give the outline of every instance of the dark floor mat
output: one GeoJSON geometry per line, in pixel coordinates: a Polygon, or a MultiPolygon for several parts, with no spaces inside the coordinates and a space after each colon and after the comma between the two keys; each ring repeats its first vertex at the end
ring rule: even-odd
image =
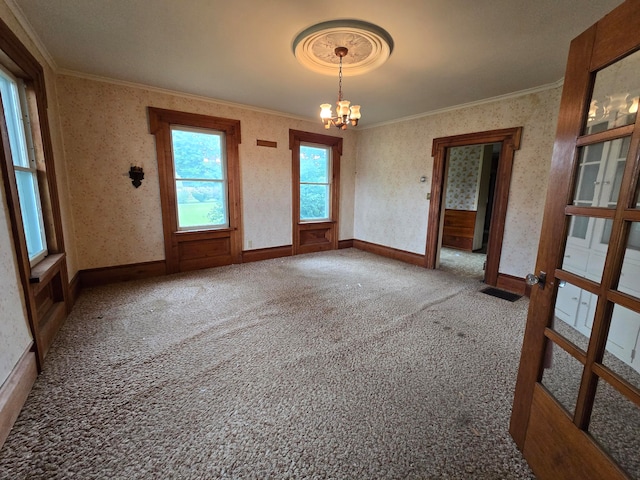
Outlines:
{"type": "Polygon", "coordinates": [[[487,287],[480,291],[483,293],[496,297],[512,302],[514,302],[522,297],[516,294],[491,287],[487,287]]]}

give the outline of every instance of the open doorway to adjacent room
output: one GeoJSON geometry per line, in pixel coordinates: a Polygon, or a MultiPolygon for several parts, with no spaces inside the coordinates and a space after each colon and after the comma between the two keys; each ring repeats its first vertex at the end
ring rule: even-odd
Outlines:
{"type": "Polygon", "coordinates": [[[444,220],[439,260],[440,268],[462,276],[474,278],[483,281],[490,227],[496,178],[502,143],[489,143],[453,147],[447,150],[444,189],[444,220]]]}
{"type": "Polygon", "coordinates": [[[509,128],[433,139],[432,153],[434,160],[425,260],[425,267],[433,268],[453,269],[462,275],[476,277],[491,286],[498,286],[499,269],[514,154],[520,147],[522,127],[509,128]]]}

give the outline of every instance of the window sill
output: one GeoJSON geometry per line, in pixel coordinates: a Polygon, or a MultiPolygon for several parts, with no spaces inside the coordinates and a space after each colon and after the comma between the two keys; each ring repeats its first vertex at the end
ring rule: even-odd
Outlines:
{"type": "Polygon", "coordinates": [[[310,221],[299,221],[298,224],[299,227],[303,228],[306,226],[310,226],[308,227],[312,228],[320,226],[327,226],[332,225],[338,223],[334,220],[314,220],[310,221]]]}
{"type": "Polygon", "coordinates": [[[48,282],[59,270],[60,264],[65,258],[65,253],[59,253],[57,254],[50,254],[32,268],[29,281],[33,284],[48,282]]]}

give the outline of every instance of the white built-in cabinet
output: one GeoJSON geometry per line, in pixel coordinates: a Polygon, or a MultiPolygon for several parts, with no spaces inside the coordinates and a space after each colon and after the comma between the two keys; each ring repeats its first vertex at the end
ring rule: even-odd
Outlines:
{"type": "MultiPolygon", "coordinates": [[[[581,155],[574,201],[575,206],[615,208],[629,147],[630,137],[626,137],[585,147],[581,155]]],[[[571,221],[562,268],[572,273],[599,283],[602,276],[611,230],[612,220],[608,219],[574,216],[571,221]]],[[[606,348],[608,352],[640,372],[639,344],[640,336],[640,314],[616,305],[614,309],[606,348]]],[[[555,316],[589,339],[598,297],[569,283],[562,282],[557,294],[555,316]]],[[[618,291],[640,298],[640,223],[632,223],[618,287],[618,291]]]]}

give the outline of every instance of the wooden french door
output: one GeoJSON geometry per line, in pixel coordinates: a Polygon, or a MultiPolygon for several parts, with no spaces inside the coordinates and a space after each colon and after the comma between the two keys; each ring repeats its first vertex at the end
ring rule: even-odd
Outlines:
{"type": "Polygon", "coordinates": [[[640,83],[640,0],[628,0],[572,42],[566,72],[535,275],[528,278],[531,283],[540,282],[533,287],[517,382],[510,428],[511,434],[539,479],[615,479],[640,478],[640,201],[639,197],[640,157],[640,127],[637,114],[640,83]]]}

